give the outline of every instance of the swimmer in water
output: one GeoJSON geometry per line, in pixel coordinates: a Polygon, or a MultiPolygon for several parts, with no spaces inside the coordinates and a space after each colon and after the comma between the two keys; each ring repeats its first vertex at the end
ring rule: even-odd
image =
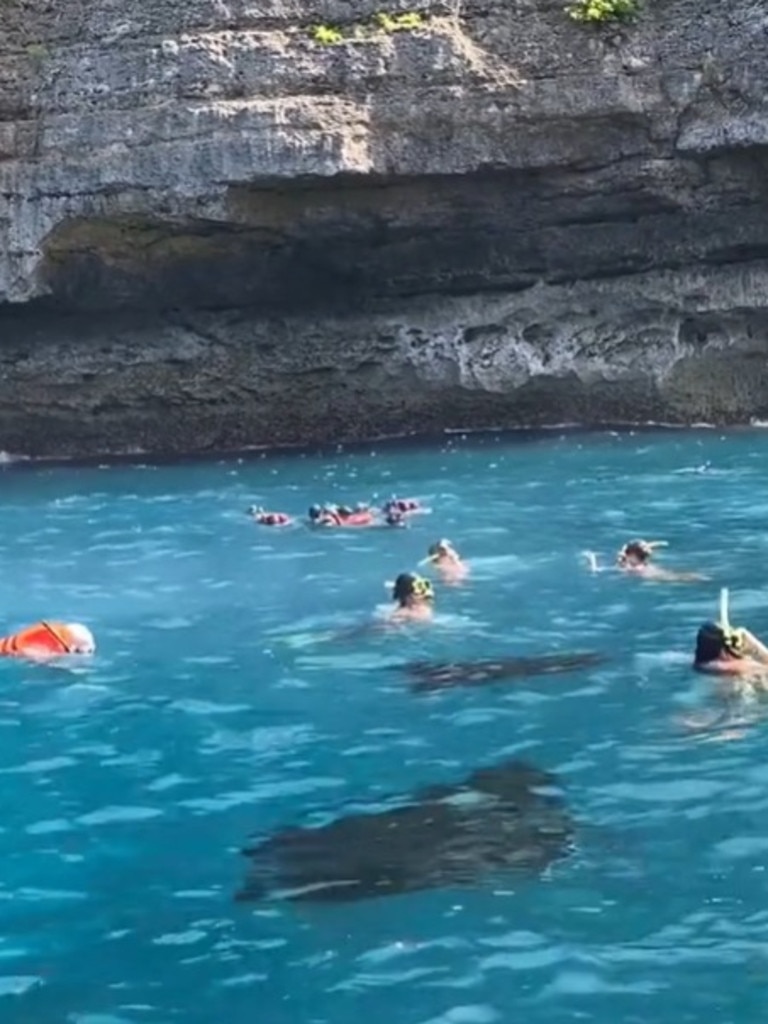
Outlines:
{"type": "Polygon", "coordinates": [[[431,564],[437,571],[446,583],[456,583],[468,575],[469,567],[464,563],[452,543],[444,538],[430,546],[427,557],[422,564],[431,564]]]}
{"type": "Polygon", "coordinates": [[[434,593],[430,581],[416,575],[402,572],[393,583],[392,598],[397,604],[389,619],[396,621],[430,621],[433,617],[433,607],[434,593]]]}
{"type": "Polygon", "coordinates": [[[398,528],[405,528],[409,525],[406,521],[406,516],[401,512],[393,510],[387,512],[384,518],[385,525],[398,528]]]}
{"type": "Polygon", "coordinates": [[[42,661],[68,655],[92,655],[96,647],[94,638],[89,628],[79,623],[63,623],[51,621],[40,621],[13,634],[0,638],[0,656],[19,657],[42,661]]]}
{"type": "Polygon", "coordinates": [[[341,525],[342,518],[341,511],[334,506],[328,506],[312,505],[308,511],[308,517],[311,524],[322,526],[328,526],[341,525]]]}
{"type": "Polygon", "coordinates": [[[720,622],[705,622],[697,632],[693,662],[693,670],[716,677],[715,696],[725,705],[721,710],[707,716],[689,716],[682,721],[685,726],[695,732],[709,731],[715,728],[721,730],[719,739],[741,738],[743,732],[735,728],[755,723],[757,716],[762,717],[765,712],[750,713],[749,706],[754,699],[768,693],[768,648],[745,627],[731,627],[728,618],[728,592],[724,589],[721,594],[721,607],[720,622]]]}
{"type": "Polygon", "coordinates": [[[314,505],[309,508],[308,515],[310,524],[317,526],[338,526],[361,527],[375,525],[375,516],[368,505],[359,504],[354,508],[343,505],[314,505]]]}
{"type": "Polygon", "coordinates": [[[726,677],[726,689],[732,688],[729,682],[744,680],[755,689],[768,691],[768,648],[745,627],[734,628],[719,623],[707,622],[700,627],[697,633],[693,666],[696,671],[726,677]]]}
{"type": "Polygon", "coordinates": [[[419,501],[415,499],[401,499],[394,496],[383,505],[382,511],[385,516],[390,513],[398,513],[404,516],[424,511],[419,501]]]}
{"type": "Polygon", "coordinates": [[[292,520],[288,514],[279,512],[269,512],[260,507],[253,506],[249,509],[248,513],[254,521],[260,525],[273,526],[285,526],[291,524],[292,520]]]}
{"type": "MultiPolygon", "coordinates": [[[[680,572],[663,568],[651,562],[656,550],[668,546],[666,541],[647,541],[638,539],[626,543],[618,553],[615,566],[623,573],[659,582],[685,582],[705,581],[710,578],[699,573],[680,572]]],[[[596,572],[603,571],[598,563],[597,556],[592,552],[585,552],[591,571],[596,572]]]]}

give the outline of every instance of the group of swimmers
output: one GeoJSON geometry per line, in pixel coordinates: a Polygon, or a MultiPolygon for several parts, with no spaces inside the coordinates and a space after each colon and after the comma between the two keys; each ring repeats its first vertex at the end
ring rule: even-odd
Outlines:
{"type": "MultiPolygon", "coordinates": [[[[728,693],[768,692],[768,648],[745,627],[732,627],[728,619],[727,591],[723,591],[719,621],[705,622],[697,632],[693,661],[695,670],[720,676],[728,693]]],[[[95,639],[89,628],[80,623],[41,621],[0,639],[0,656],[23,657],[43,661],[68,655],[90,655],[96,651],[95,639]]],[[[409,517],[427,511],[417,499],[394,497],[378,508],[360,504],[353,507],[341,505],[313,505],[308,511],[307,526],[323,528],[361,528],[380,525],[405,526],[409,517]]],[[[590,570],[596,573],[611,570],[657,582],[685,582],[704,581],[709,578],[698,573],[674,571],[659,565],[655,560],[657,552],[668,545],[663,541],[631,540],[619,550],[613,566],[601,566],[594,552],[584,552],[590,570]]],[[[394,622],[432,620],[434,612],[435,590],[431,581],[418,573],[404,571],[390,584],[393,607],[389,617],[394,622]]],[[[455,585],[466,579],[471,569],[450,541],[441,539],[430,546],[420,566],[427,566],[447,585],[455,585]]],[[[257,524],[268,526],[288,526],[296,520],[286,513],[250,508],[249,514],[257,524]]]]}
{"type": "MultiPolygon", "coordinates": [[[[697,670],[739,680],[749,686],[768,690],[768,648],[744,627],[732,628],[722,616],[719,622],[706,622],[698,629],[692,666],[697,670]]],[[[584,553],[591,571],[597,573],[613,568],[625,574],[657,582],[691,582],[706,581],[710,578],[697,572],[682,572],[659,565],[655,559],[657,552],[668,546],[666,541],[635,539],[624,544],[617,554],[614,566],[600,566],[596,553],[589,551],[584,553]]],[[[392,498],[378,511],[363,503],[354,506],[314,505],[308,511],[308,525],[324,527],[360,527],[384,524],[403,526],[409,516],[425,510],[418,500],[392,498]]],[[[395,606],[390,616],[393,621],[428,621],[433,618],[435,591],[430,580],[414,573],[401,573],[392,584],[391,596],[395,606]]],[[[422,564],[430,565],[446,584],[455,584],[469,576],[469,567],[449,541],[442,539],[431,546],[422,564]]],[[[263,508],[251,508],[250,514],[260,525],[288,525],[294,520],[285,513],[266,512],[263,508]]]]}
{"type": "MultiPolygon", "coordinates": [[[[724,589],[721,593],[720,615],[718,621],[708,621],[700,626],[696,636],[692,668],[698,671],[719,676],[722,683],[721,694],[725,696],[747,696],[760,692],[768,692],[768,648],[745,627],[734,627],[730,624],[728,612],[728,592],[724,589]]],[[[616,558],[616,568],[621,572],[660,582],[688,582],[706,581],[711,578],[699,573],[673,571],[660,566],[653,561],[656,551],[667,546],[665,541],[634,540],[624,545],[616,558]]],[[[589,551],[585,553],[591,572],[603,572],[594,553],[589,551]]]]}
{"type": "MultiPolygon", "coordinates": [[[[392,497],[379,508],[361,502],[353,506],[327,504],[310,506],[307,516],[307,526],[325,528],[361,528],[381,525],[402,527],[407,525],[409,517],[428,511],[418,499],[392,497]]],[[[389,618],[396,621],[410,620],[423,621],[433,618],[434,589],[430,580],[413,573],[401,573],[391,585],[392,599],[396,605],[389,618]]],[[[432,566],[446,583],[455,583],[468,576],[469,568],[448,540],[442,539],[431,545],[422,563],[432,566]]],[[[288,513],[269,511],[253,505],[247,512],[258,525],[283,527],[296,522],[288,513]]]]}
{"type": "MultiPolygon", "coordinates": [[[[698,629],[692,666],[698,671],[736,678],[754,688],[768,689],[768,648],[745,627],[731,627],[728,618],[727,600],[724,596],[719,622],[708,621],[698,629]]],[[[625,574],[659,582],[691,582],[708,580],[707,576],[693,572],[681,572],[668,569],[654,562],[654,553],[668,545],[663,541],[634,540],[625,544],[616,555],[615,569],[625,574]]],[[[430,582],[412,574],[401,574],[394,583],[392,596],[397,605],[392,617],[423,620],[431,618],[434,592],[430,582]]],[[[446,583],[455,583],[467,576],[470,569],[449,541],[442,540],[430,547],[426,562],[436,569],[446,583]]],[[[604,571],[593,552],[585,552],[590,568],[594,573],[604,571]]]]}
{"type": "MultiPolygon", "coordinates": [[[[313,505],[308,509],[307,524],[313,527],[328,527],[361,528],[383,525],[395,527],[404,527],[409,516],[426,511],[418,500],[392,497],[379,510],[366,503],[358,503],[354,507],[333,504],[313,505]]],[[[252,506],[248,513],[257,524],[272,527],[284,527],[294,525],[296,518],[285,512],[270,511],[258,506],[252,506]]]]}
{"type": "MultiPolygon", "coordinates": [[[[717,676],[721,680],[720,694],[727,697],[746,696],[768,691],[768,647],[745,627],[732,627],[728,615],[728,591],[722,590],[719,621],[707,621],[698,628],[694,647],[693,668],[697,671],[717,676]]],[[[627,575],[657,582],[689,582],[706,581],[710,578],[700,573],[675,571],[659,565],[654,559],[657,552],[668,546],[666,542],[635,539],[623,545],[616,557],[614,566],[601,566],[594,552],[584,552],[591,572],[600,572],[613,569],[627,575]]],[[[391,619],[423,621],[431,619],[433,614],[434,588],[429,580],[411,573],[402,573],[393,583],[392,598],[395,604],[391,619]]],[[[469,567],[449,541],[441,540],[431,546],[424,562],[437,571],[445,584],[460,583],[469,573],[469,567]]]]}

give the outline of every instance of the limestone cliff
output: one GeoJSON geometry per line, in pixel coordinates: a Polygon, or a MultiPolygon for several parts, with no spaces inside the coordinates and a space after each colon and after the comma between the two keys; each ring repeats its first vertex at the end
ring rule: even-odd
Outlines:
{"type": "Polygon", "coordinates": [[[140,449],[172,451],[369,436],[446,427],[658,419],[736,421],[768,414],[768,8],[763,0],[646,0],[637,23],[613,30],[584,28],[565,17],[562,0],[465,0],[460,6],[381,0],[0,0],[0,448],[37,455],[140,449]],[[420,12],[414,31],[369,30],[380,11],[420,12]],[[339,27],[343,42],[319,44],[311,32],[317,24],[339,27]]]}

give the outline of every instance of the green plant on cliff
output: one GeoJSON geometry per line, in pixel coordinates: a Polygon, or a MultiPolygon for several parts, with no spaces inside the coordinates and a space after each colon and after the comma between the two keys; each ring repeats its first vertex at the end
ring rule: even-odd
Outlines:
{"type": "Polygon", "coordinates": [[[344,41],[344,35],[342,31],[336,27],[324,25],[312,26],[311,32],[311,36],[315,42],[325,45],[333,45],[344,41]]]}
{"type": "Polygon", "coordinates": [[[417,30],[426,26],[426,20],[423,15],[417,12],[402,12],[396,13],[378,12],[371,21],[354,24],[345,29],[327,25],[315,25],[310,30],[310,35],[313,41],[322,45],[333,45],[352,39],[365,39],[382,32],[389,33],[417,30]]]}
{"type": "Polygon", "coordinates": [[[424,26],[425,20],[423,16],[417,12],[408,12],[391,14],[384,12],[380,12],[375,15],[375,21],[379,29],[385,32],[410,31],[416,30],[424,26]]]}
{"type": "Polygon", "coordinates": [[[631,20],[637,15],[639,8],[639,0],[575,0],[565,8],[566,12],[573,20],[584,23],[601,24],[613,22],[631,20]]]}

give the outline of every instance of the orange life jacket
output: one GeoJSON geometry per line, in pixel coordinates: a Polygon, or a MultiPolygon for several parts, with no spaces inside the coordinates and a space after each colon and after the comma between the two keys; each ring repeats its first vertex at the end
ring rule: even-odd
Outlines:
{"type": "Polygon", "coordinates": [[[369,511],[358,511],[342,517],[338,525],[347,526],[366,526],[371,524],[374,520],[373,514],[369,511]]]}
{"type": "Polygon", "coordinates": [[[36,653],[55,654],[61,655],[71,653],[75,646],[68,627],[61,623],[40,621],[9,636],[0,638],[0,656],[23,656],[36,653]]]}

